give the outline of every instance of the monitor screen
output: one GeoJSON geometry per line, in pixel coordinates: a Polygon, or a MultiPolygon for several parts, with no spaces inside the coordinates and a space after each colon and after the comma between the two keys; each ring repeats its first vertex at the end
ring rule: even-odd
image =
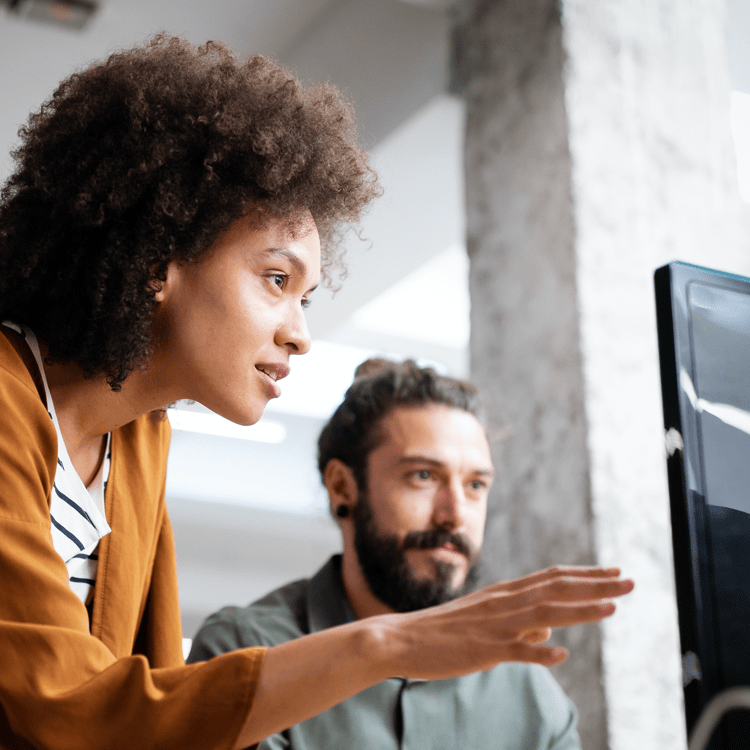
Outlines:
{"type": "MultiPolygon", "coordinates": [[[[689,732],[709,698],[727,687],[750,684],[750,279],[674,262],[655,272],[659,343],[675,565],[687,722],[689,732]]],[[[714,750],[737,750],[750,746],[750,713],[732,712],[722,722],[710,746],[714,750]]]]}

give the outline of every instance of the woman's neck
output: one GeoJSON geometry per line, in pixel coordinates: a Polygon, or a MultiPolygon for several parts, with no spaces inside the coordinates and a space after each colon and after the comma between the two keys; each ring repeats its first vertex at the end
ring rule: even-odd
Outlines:
{"type": "MultiPolygon", "coordinates": [[[[84,484],[88,485],[96,475],[103,459],[107,433],[130,422],[144,414],[169,404],[168,396],[152,386],[155,379],[146,371],[134,371],[126,380],[119,391],[112,390],[103,374],[87,378],[79,366],[71,362],[56,362],[50,365],[45,362],[43,367],[65,445],[73,465],[84,484]]],[[[47,354],[46,346],[40,341],[43,362],[47,354]]]]}

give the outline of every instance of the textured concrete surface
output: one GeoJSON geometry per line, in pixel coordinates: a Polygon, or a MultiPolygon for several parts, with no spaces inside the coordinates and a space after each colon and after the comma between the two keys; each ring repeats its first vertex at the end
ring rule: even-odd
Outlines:
{"type": "MultiPolygon", "coordinates": [[[[485,581],[514,577],[556,563],[588,564],[595,559],[591,517],[582,366],[580,356],[570,158],[562,73],[563,57],[561,29],[555,0],[520,0],[516,2],[488,3],[466,19],[457,34],[456,66],[467,96],[467,246],[470,258],[472,378],[488,393],[493,455],[498,472],[490,510],[485,547],[485,581]]],[[[580,710],[582,736],[586,749],[606,746],[606,727],[599,627],[589,626],[558,632],[555,641],[570,648],[574,657],[554,672],[580,710]]]]}
{"type": "Polygon", "coordinates": [[[729,125],[729,85],[723,0],[510,0],[486,2],[463,3],[454,38],[453,84],[467,99],[466,184],[472,314],[471,367],[473,379],[489,392],[494,457],[500,471],[487,528],[487,579],[508,578],[555,562],[616,564],[637,581],[637,589],[603,628],[578,628],[555,637],[573,650],[572,659],[555,673],[580,708],[584,749],[669,750],[685,747],[656,342],[652,274],[658,265],[677,259],[747,274],[750,270],[750,245],[739,199],[729,125]]]}
{"type": "Polygon", "coordinates": [[[609,711],[611,749],[685,748],[675,606],[652,286],[652,269],[675,259],[746,274],[750,271],[750,254],[738,191],[729,123],[729,76],[724,0],[608,0],[594,4],[576,0],[565,3],[564,39],[568,57],[566,88],[575,212],[577,272],[593,504],[599,560],[619,564],[637,579],[638,590],[604,629],[605,684],[609,711]]]}

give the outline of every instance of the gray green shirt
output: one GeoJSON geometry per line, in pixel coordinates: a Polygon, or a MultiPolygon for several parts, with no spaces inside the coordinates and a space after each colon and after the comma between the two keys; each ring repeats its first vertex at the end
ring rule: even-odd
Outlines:
{"type": "MultiPolygon", "coordinates": [[[[580,750],[575,709],[546,667],[509,662],[487,671],[453,679],[430,681],[393,678],[371,687],[327,711],[263,741],[260,750],[454,750],[580,750]]],[[[247,646],[273,645],[350,621],[351,616],[342,587],[339,556],[335,556],[311,579],[288,584],[245,608],[226,607],[207,619],[194,640],[188,662],[204,660],[224,652],[247,646]]]]}

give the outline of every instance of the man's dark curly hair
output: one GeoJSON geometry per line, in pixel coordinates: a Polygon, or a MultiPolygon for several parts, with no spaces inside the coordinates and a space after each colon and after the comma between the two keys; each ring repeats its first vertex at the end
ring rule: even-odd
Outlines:
{"type": "Polygon", "coordinates": [[[347,391],[343,400],[321,432],[318,442],[318,469],[323,480],[328,463],[335,457],[351,469],[361,493],[367,490],[366,474],[369,454],[383,441],[381,426],[387,415],[397,408],[421,408],[436,404],[467,411],[484,424],[484,415],[479,391],[471,383],[440,375],[431,367],[420,367],[412,360],[397,362],[373,357],[359,365],[355,373],[354,381],[347,391]]]}
{"type": "Polygon", "coordinates": [[[340,263],[339,243],[345,229],[358,223],[368,202],[381,192],[365,153],[357,146],[352,110],[330,84],[304,88],[288,70],[259,55],[241,64],[223,44],[214,41],[197,48],[182,39],[160,34],[142,46],[122,51],[64,81],[21,131],[21,146],[12,153],[18,167],[0,192],[0,318],[29,326],[47,344],[51,360],[75,361],[88,376],[104,373],[115,390],[134,368],[146,365],[150,354],[154,280],[163,280],[169,262],[198,260],[222,231],[241,216],[284,221],[292,232],[299,230],[307,210],[312,214],[322,238],[324,273],[340,263]]]}

